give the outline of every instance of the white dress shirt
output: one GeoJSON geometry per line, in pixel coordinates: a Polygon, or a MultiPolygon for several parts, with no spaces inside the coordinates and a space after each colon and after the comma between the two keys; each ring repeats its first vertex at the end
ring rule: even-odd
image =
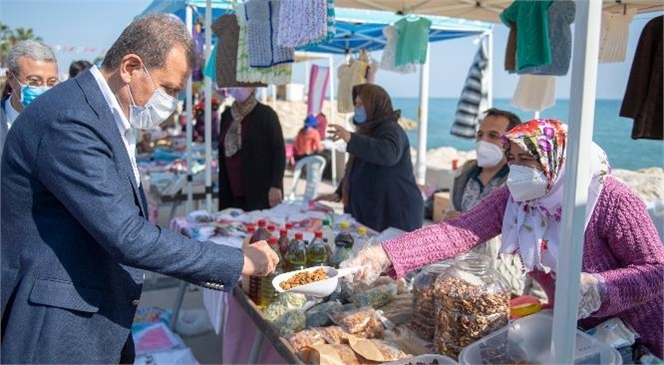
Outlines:
{"type": "Polygon", "coordinates": [[[17,111],[13,106],[11,102],[12,102],[13,95],[12,95],[6,100],[5,105],[5,109],[7,120],[7,129],[9,130],[16,119],[19,115],[21,113],[17,111]]]}
{"type": "Polygon", "coordinates": [[[95,78],[110,109],[116,122],[117,126],[130,159],[137,185],[140,185],[140,175],[136,161],[136,134],[122,110],[115,95],[110,88],[97,66],[93,66],[90,70],[92,74],[95,78]]]}

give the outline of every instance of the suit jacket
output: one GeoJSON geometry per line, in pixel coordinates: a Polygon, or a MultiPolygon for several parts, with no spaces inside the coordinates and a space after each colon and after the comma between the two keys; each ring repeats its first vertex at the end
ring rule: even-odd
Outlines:
{"type": "MultiPolygon", "coordinates": [[[[242,123],[242,147],[240,151],[242,158],[242,174],[244,183],[246,210],[257,210],[269,208],[268,194],[271,187],[275,187],[283,191],[283,182],[285,167],[285,146],[281,126],[277,114],[271,107],[258,103],[254,109],[246,116],[242,123]]],[[[232,206],[232,193],[230,188],[224,152],[225,140],[225,132],[232,121],[231,111],[229,107],[221,115],[219,154],[219,206],[221,210],[232,206]]]]}
{"type": "Polygon", "coordinates": [[[127,339],[141,292],[143,277],[142,269],[147,269],[211,288],[228,290],[237,282],[243,263],[243,255],[239,249],[189,239],[149,223],[147,209],[142,189],[136,184],[128,154],[113,116],[93,75],[88,71],[78,77],[60,84],[33,102],[16,120],[9,133],[1,163],[1,247],[2,363],[118,363],[122,347],[127,339]]]}

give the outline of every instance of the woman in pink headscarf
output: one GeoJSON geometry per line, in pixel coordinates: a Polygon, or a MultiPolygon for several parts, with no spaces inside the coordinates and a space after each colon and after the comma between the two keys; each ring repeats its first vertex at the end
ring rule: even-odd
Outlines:
{"type": "MultiPolygon", "coordinates": [[[[456,256],[501,233],[503,242],[500,250],[502,254],[518,255],[523,266],[523,271],[541,284],[552,304],[554,299],[559,248],[566,243],[560,241],[560,231],[567,134],[565,125],[553,119],[539,119],[517,126],[504,135],[505,148],[510,169],[506,186],[498,189],[474,208],[455,219],[426,227],[361,251],[341,266],[362,266],[363,270],[355,278],[371,281],[384,271],[398,277],[427,264],[456,256]]],[[[610,175],[610,169],[604,151],[593,143],[591,168],[580,173],[590,173],[584,235],[580,297],[578,315],[581,326],[590,327],[616,316],[639,333],[640,342],[661,358],[663,357],[663,316],[662,299],[664,292],[664,247],[642,201],[623,184],[610,175]]]]}

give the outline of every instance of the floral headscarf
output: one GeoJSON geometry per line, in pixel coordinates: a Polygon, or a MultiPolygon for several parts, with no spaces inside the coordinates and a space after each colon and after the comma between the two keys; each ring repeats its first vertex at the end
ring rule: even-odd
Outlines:
{"type": "MultiPolygon", "coordinates": [[[[518,253],[527,272],[537,269],[545,272],[556,271],[559,248],[559,234],[563,197],[563,184],[566,158],[567,126],[556,119],[537,119],[522,124],[507,132],[503,137],[507,149],[511,143],[515,143],[536,158],[540,163],[548,182],[546,193],[540,198],[528,201],[516,202],[511,196],[507,204],[503,223],[501,252],[513,254],[518,253]]],[[[590,178],[585,220],[587,226],[607,175],[611,172],[605,152],[594,142],[591,147],[592,157],[589,170],[590,178]]]]}

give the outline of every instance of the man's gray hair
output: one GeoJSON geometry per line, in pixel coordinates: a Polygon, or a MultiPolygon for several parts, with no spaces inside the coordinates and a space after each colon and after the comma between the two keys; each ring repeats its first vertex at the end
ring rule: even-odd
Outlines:
{"type": "Polygon", "coordinates": [[[39,41],[35,40],[22,40],[13,45],[9,53],[7,63],[9,70],[16,75],[19,73],[18,58],[25,57],[37,61],[51,62],[56,63],[56,58],[54,52],[50,47],[39,41]]]}
{"type": "Polygon", "coordinates": [[[191,34],[181,20],[172,14],[150,14],[136,19],[128,25],[108,51],[101,66],[106,70],[113,70],[120,66],[123,57],[129,54],[138,55],[143,61],[146,67],[159,69],[165,67],[166,57],[174,46],[179,45],[185,49],[189,67],[194,68],[198,60],[194,41],[191,34]]]}

